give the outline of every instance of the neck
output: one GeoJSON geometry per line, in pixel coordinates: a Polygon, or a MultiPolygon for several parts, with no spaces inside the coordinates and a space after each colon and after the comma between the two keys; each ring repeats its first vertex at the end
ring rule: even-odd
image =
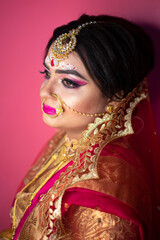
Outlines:
{"type": "Polygon", "coordinates": [[[81,132],[77,131],[73,130],[74,131],[70,130],[71,131],[67,130],[66,133],[66,134],[70,140],[73,139],[79,140],[82,136],[82,132],[84,131],[79,131],[81,132]]]}

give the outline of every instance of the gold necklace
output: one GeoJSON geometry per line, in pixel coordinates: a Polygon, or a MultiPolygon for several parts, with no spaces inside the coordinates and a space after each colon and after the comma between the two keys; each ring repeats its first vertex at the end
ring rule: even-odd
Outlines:
{"type": "Polygon", "coordinates": [[[73,152],[73,153],[77,150],[78,146],[78,140],[74,139],[70,140],[67,136],[63,137],[65,138],[65,143],[64,143],[66,150],[66,152],[67,150],[69,154],[69,151],[73,152]]]}
{"type": "Polygon", "coordinates": [[[14,204],[13,209],[13,223],[12,227],[13,235],[14,238],[16,227],[16,211],[17,203],[23,192],[38,178],[55,160],[54,168],[48,176],[43,182],[44,183],[40,184],[38,188],[32,193],[29,204],[26,207],[23,214],[24,215],[27,209],[30,207],[35,196],[38,192],[53,175],[62,168],[65,166],[63,165],[67,163],[65,162],[69,162],[68,160],[75,155],[76,150],[78,147],[78,141],[75,139],[69,140],[69,139],[66,135],[64,138],[64,142],[50,158],[48,162],[46,164],[37,174],[23,189],[19,192],[14,204]],[[70,154],[69,152],[71,151],[72,153],[70,154]]]}

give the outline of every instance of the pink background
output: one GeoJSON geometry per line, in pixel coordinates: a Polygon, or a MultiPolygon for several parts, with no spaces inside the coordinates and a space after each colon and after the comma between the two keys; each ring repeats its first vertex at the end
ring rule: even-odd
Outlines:
{"type": "Polygon", "coordinates": [[[124,17],[137,23],[143,27],[150,34],[154,41],[156,52],[156,67],[149,77],[149,81],[152,104],[159,136],[160,136],[160,128],[159,124],[160,118],[159,108],[160,103],[159,86],[159,70],[158,65],[160,65],[160,33],[160,0],[142,0],[138,1],[132,0],[82,0],[78,1],[74,0],[8,0],[0,2],[0,13],[1,23],[0,30],[1,35],[0,39],[1,65],[0,110],[1,108],[0,125],[1,139],[0,150],[1,156],[0,179],[0,230],[9,226],[9,210],[17,188],[22,178],[35,158],[41,148],[50,136],[54,133],[54,129],[48,127],[42,123],[39,94],[39,89],[42,82],[42,78],[38,71],[43,69],[42,64],[44,50],[48,40],[51,35],[54,28],[78,17],[83,13],[94,14],[106,14],[124,17]]]}

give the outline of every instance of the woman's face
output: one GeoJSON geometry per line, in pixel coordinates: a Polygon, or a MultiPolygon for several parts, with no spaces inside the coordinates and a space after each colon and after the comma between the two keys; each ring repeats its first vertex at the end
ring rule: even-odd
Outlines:
{"type": "MultiPolygon", "coordinates": [[[[60,67],[52,67],[46,60],[45,63],[44,81],[40,90],[41,101],[45,100],[45,104],[55,108],[59,105],[59,101],[51,94],[55,94],[71,108],[77,111],[84,113],[100,113],[105,112],[105,108],[107,101],[104,97],[101,92],[88,74],[76,51],[69,54],[67,59],[61,61],[62,68],[60,67]]],[[[55,118],[51,118],[43,113],[43,119],[46,124],[52,127],[62,129],[71,133],[71,132],[76,134],[80,133],[87,128],[88,124],[94,121],[95,117],[89,117],[82,115],[77,114],[73,112],[67,108],[63,105],[64,113],[55,118]]],[[[51,48],[48,53],[48,58],[50,55],[51,48]]]]}

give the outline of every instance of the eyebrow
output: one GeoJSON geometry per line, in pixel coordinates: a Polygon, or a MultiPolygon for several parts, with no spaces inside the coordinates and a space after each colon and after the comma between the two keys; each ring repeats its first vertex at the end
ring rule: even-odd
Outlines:
{"type": "Polygon", "coordinates": [[[57,69],[56,68],[55,73],[62,74],[71,74],[79,77],[87,81],[89,81],[87,79],[78,72],[75,70],[69,70],[57,69]]]}
{"type": "MultiPolygon", "coordinates": [[[[85,77],[81,75],[78,71],[74,70],[69,70],[57,69],[56,68],[55,73],[62,74],[71,74],[79,77],[87,81],[88,81],[85,77]]],[[[49,67],[46,65],[45,60],[43,63],[44,67],[48,69],[49,71],[49,67]]]]}

